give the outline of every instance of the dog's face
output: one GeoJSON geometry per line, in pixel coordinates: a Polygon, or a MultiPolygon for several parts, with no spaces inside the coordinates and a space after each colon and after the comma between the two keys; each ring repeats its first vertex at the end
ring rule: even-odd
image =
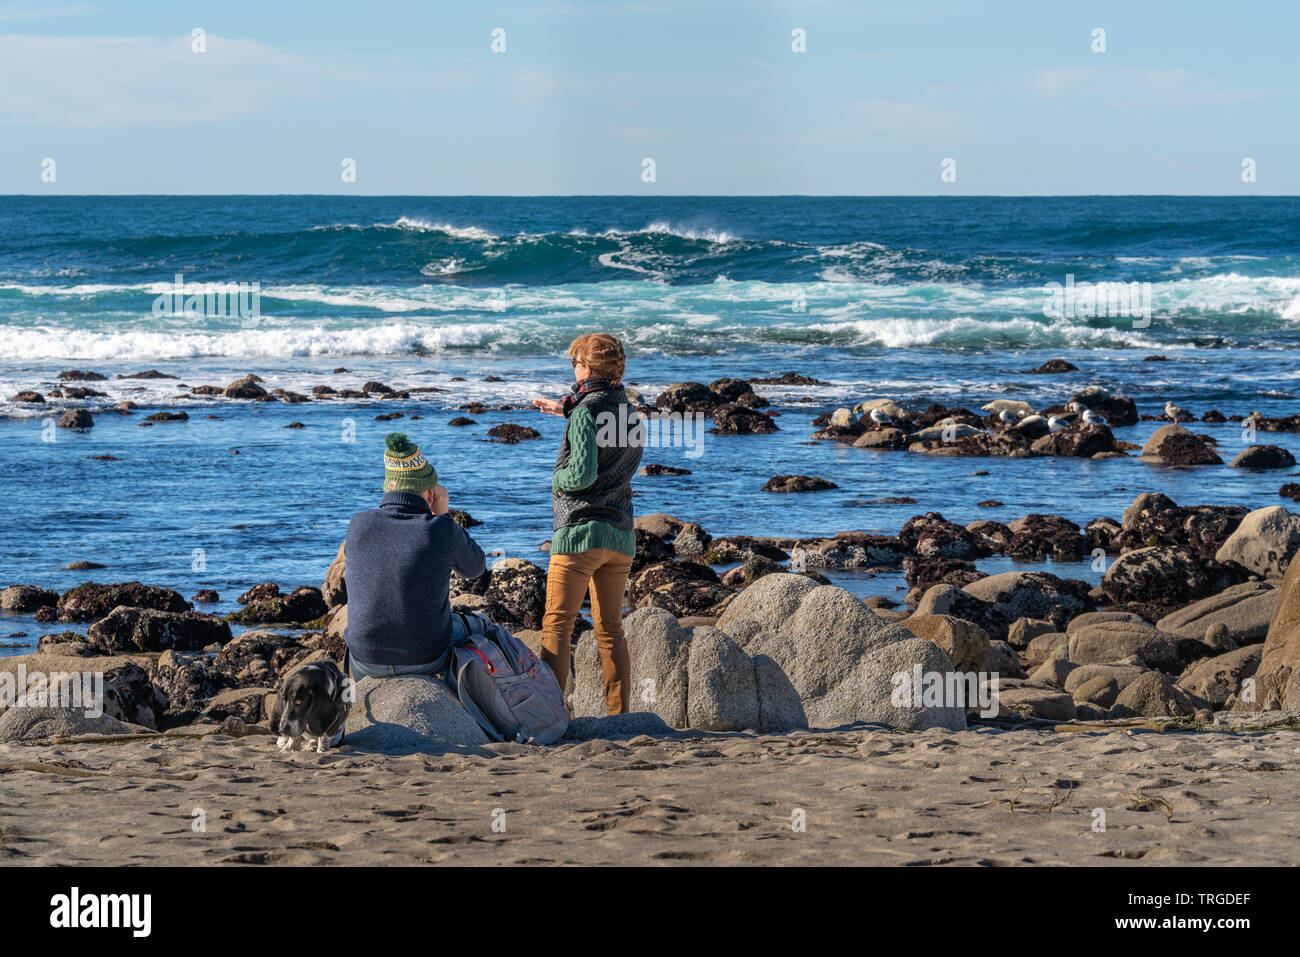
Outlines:
{"type": "Polygon", "coordinates": [[[295,738],[305,734],[321,737],[332,724],[339,712],[341,697],[341,674],[332,664],[320,663],[305,666],[288,677],[282,686],[275,709],[278,713],[278,720],[271,729],[280,735],[295,738]]]}

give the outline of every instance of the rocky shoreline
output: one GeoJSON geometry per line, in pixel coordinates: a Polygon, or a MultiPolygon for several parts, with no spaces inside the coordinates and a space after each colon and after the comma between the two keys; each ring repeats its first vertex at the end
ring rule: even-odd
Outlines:
{"type": "MultiPolygon", "coordinates": [[[[1002,717],[1070,722],[1167,717],[1208,724],[1218,711],[1300,708],[1300,687],[1279,676],[1292,662],[1269,658],[1267,640],[1285,646],[1285,621],[1268,630],[1300,566],[1283,579],[1300,545],[1300,517],[1281,508],[1182,507],[1157,492],[1140,495],[1120,518],[1098,517],[1083,528],[1058,516],[1031,515],[1009,524],[981,520],[962,527],[933,512],[915,516],[894,537],[851,532],[815,539],[712,537],[701,524],[660,513],[636,518],[637,555],[629,584],[627,628],[637,682],[648,678],[659,691],[645,706],[672,727],[714,731],[832,727],[868,719],[900,727],[965,727],[967,718],[948,709],[910,711],[889,705],[883,678],[922,662],[928,670],[999,674],[1002,717]],[[985,556],[1079,558],[1091,554],[1102,574],[1098,585],[1037,570],[986,575],[976,565],[985,556]],[[902,604],[876,595],[863,601],[828,583],[822,572],[832,569],[899,570],[910,587],[902,604]],[[1243,695],[1243,687],[1267,659],[1255,696],[1243,695]],[[691,687],[713,689],[691,707],[691,687]]],[[[341,663],[347,611],[344,550],[341,546],[322,584],[284,591],[270,581],[239,595],[240,610],[221,617],[194,608],[219,596],[200,592],[189,602],[173,589],[136,582],[82,584],[61,594],[27,583],[0,590],[0,609],[71,627],[42,638],[35,654],[0,659],[0,669],[104,671],[110,719],[157,732],[198,725],[252,726],[266,719],[274,691],[291,670],[326,655],[341,663]]],[[[545,570],[527,559],[500,559],[481,579],[453,581],[453,605],[482,611],[536,645],[545,604],[545,570]]],[[[577,714],[601,714],[600,671],[585,619],[578,621],[572,692],[577,714]]]]}
{"type": "MultiPolygon", "coordinates": [[[[672,703],[647,707],[676,729],[785,731],[869,720],[901,727],[965,727],[962,708],[904,710],[888,703],[881,677],[912,666],[1001,676],[1000,720],[1099,721],[1139,717],[1210,721],[1215,713],[1250,705],[1241,692],[1259,665],[1288,564],[1300,546],[1300,517],[1281,507],[1179,505],[1162,493],[1139,494],[1122,515],[1098,515],[1082,526],[1059,515],[1031,513],[1008,523],[982,519],[962,526],[933,511],[914,515],[893,535],[846,530],[829,537],[713,536],[701,521],[660,513],[638,516],[627,625],[639,679],[682,692],[672,703]],[[862,601],[831,585],[824,572],[901,573],[907,589],[902,603],[877,595],[862,601]],[[1022,562],[1091,562],[1097,581],[1064,578],[1045,570],[986,574],[977,564],[994,556],[1022,562]],[[689,707],[690,687],[711,688],[714,700],[689,707]]],[[[135,582],[82,584],[61,594],[34,584],[11,585],[0,594],[0,611],[32,615],[36,622],[87,626],[42,637],[35,654],[3,659],[2,668],[68,658],[109,673],[110,719],[157,732],[198,725],[254,726],[270,713],[269,698],[290,670],[326,655],[341,662],[346,614],[345,558],[341,545],[323,583],[282,591],[276,582],[259,583],[238,597],[240,609],[221,618],[195,608],[220,600],[209,588],[186,600],[174,589],[135,582]]],[[[1141,415],[1133,399],[1090,385],[1041,410],[1019,400],[997,399],[976,410],[935,404],[910,411],[891,399],[868,400],[814,417],[812,440],[876,451],[961,456],[1115,458],[1138,451],[1148,465],[1183,468],[1223,464],[1211,438],[1186,430],[1193,413],[1168,403],[1162,415],[1141,415]],[[1140,449],[1110,431],[1142,421],[1166,421],[1140,449]]],[[[778,410],[753,387],[773,383],[815,390],[826,383],[789,371],[778,377],[674,383],[649,402],[631,390],[644,415],[703,415],[715,432],[756,435],[776,433],[802,397],[778,410]]],[[[536,644],[545,602],[545,570],[531,561],[500,559],[480,580],[452,582],[456,607],[479,609],[536,644]]],[[[440,387],[398,388],[373,380],[356,389],[319,385],[308,395],[270,388],[250,373],[224,387],[184,385],[190,396],[249,402],[402,400],[440,387]]],[[[67,369],[57,390],[21,393],[14,400],[39,404],[49,397],[95,398],[100,372],[67,369]]],[[[599,713],[600,696],[588,693],[599,672],[578,621],[573,700],[599,713]]],[[[1300,416],[1225,415],[1210,409],[1202,422],[1239,422],[1245,431],[1297,431],[1300,416]]],[[[1255,471],[1295,465],[1289,451],[1253,444],[1232,460],[1232,466],[1255,471]]],[[[814,475],[777,475],[760,492],[813,495],[837,486],[814,475]]],[[[540,437],[530,428],[505,423],[489,430],[487,441],[511,444],[540,437]]],[[[1274,681],[1259,707],[1300,706],[1300,694],[1274,681]]],[[[1026,373],[1049,376],[1078,370],[1056,359],[1026,373]]],[[[647,465],[647,477],[689,474],[689,470],[647,465]]],[[[93,427],[88,410],[76,409],[77,421],[66,427],[93,427]]],[[[119,378],[175,378],[151,369],[119,378]]],[[[110,411],[132,414],[127,402],[110,411]]]]}

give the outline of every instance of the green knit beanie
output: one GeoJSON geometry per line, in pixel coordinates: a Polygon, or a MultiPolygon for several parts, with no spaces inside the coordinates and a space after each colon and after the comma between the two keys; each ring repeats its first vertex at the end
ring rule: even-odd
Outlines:
{"type": "Polygon", "coordinates": [[[435,488],[438,484],[437,472],[420,451],[419,447],[410,441],[407,435],[395,432],[387,435],[385,439],[386,448],[384,458],[385,472],[384,491],[407,491],[416,493],[435,488]]]}

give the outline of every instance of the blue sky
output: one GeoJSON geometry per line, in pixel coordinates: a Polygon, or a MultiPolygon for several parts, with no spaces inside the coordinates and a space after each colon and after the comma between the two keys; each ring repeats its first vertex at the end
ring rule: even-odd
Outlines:
{"type": "Polygon", "coordinates": [[[0,0],[0,193],[693,194],[1296,194],[1300,189],[1300,79],[1295,48],[1300,8],[1293,0],[1245,4],[1197,2],[840,2],[541,0],[537,3],[260,0],[256,2],[0,0]],[[344,157],[356,159],[356,183],[340,180],[344,157]],[[506,52],[492,53],[492,29],[505,29],[506,52]],[[806,30],[806,53],[791,51],[793,29],[806,30]],[[956,160],[956,182],[941,182],[941,163],[956,160]],[[195,27],[206,31],[206,53],[190,49],[195,27]],[[1240,180],[1245,157],[1256,162],[1256,183],[1240,180]],[[55,159],[56,182],[41,182],[45,158],[55,159]],[[1094,28],[1105,29],[1106,52],[1092,52],[1094,28]],[[655,160],[655,182],[642,182],[643,159],[655,160]]]}

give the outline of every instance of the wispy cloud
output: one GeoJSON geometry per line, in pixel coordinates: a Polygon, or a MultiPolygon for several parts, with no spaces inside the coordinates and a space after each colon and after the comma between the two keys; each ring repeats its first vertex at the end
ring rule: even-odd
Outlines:
{"type": "Polygon", "coordinates": [[[197,125],[227,120],[305,101],[329,101],[366,91],[451,90],[476,83],[474,72],[463,64],[411,67],[393,62],[374,63],[351,58],[305,56],[248,40],[208,35],[205,53],[193,52],[191,38],[0,36],[0,123],[82,128],[197,125]]]}
{"type": "Polygon", "coordinates": [[[1040,98],[1053,100],[1090,101],[1121,109],[1185,109],[1226,105],[1269,98],[1281,94],[1235,87],[1220,78],[1186,69],[1070,67],[1034,70],[1031,75],[1031,87],[1040,98]]]}

